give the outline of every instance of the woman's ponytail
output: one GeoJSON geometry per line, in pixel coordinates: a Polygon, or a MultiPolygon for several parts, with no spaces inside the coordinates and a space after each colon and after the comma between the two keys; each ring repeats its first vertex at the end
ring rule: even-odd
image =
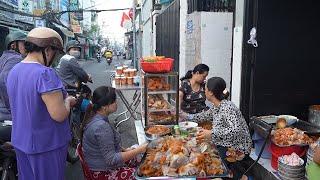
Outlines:
{"type": "Polygon", "coordinates": [[[184,77],[183,76],[180,80],[182,81],[187,79],[191,79],[192,78],[192,74],[193,72],[194,71],[191,70],[187,71],[187,72],[184,77]]]}
{"type": "Polygon", "coordinates": [[[86,127],[91,120],[91,118],[94,116],[95,112],[96,107],[95,109],[94,104],[90,103],[87,107],[84,117],[84,118],[80,127],[80,136],[81,144],[82,144],[84,132],[85,127],[86,127]]]}

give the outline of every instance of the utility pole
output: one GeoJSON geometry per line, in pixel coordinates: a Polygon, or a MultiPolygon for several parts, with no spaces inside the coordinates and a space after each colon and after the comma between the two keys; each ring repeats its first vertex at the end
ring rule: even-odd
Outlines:
{"type": "Polygon", "coordinates": [[[135,14],[136,10],[136,0],[133,0],[133,17],[132,19],[133,23],[132,21],[133,29],[133,62],[134,68],[137,68],[136,51],[136,22],[135,24],[136,20],[135,14]]]}

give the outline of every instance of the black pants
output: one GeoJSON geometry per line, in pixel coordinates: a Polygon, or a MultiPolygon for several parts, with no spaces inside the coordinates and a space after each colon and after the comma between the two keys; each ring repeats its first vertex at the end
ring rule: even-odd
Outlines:
{"type": "MultiPolygon", "coordinates": [[[[244,159],[240,161],[237,161],[233,163],[227,161],[226,158],[226,153],[228,149],[227,147],[217,146],[217,148],[220,154],[221,158],[225,161],[227,166],[231,171],[233,174],[233,178],[230,178],[234,180],[239,180],[245,172],[248,169],[251,164],[249,163],[251,163],[249,155],[245,155],[244,159]]],[[[249,176],[249,173],[247,173],[247,176],[249,176]]]]}
{"type": "Polygon", "coordinates": [[[10,142],[11,140],[11,134],[12,126],[1,126],[0,124],[0,142],[10,142]]]}

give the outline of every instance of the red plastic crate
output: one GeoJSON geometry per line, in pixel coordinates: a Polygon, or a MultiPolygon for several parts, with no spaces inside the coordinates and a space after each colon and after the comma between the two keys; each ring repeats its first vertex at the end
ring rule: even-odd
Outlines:
{"type": "Polygon", "coordinates": [[[171,72],[173,68],[173,64],[174,60],[170,58],[166,58],[165,60],[161,60],[156,62],[149,62],[141,61],[141,67],[144,72],[151,73],[166,73],[171,72]]]}

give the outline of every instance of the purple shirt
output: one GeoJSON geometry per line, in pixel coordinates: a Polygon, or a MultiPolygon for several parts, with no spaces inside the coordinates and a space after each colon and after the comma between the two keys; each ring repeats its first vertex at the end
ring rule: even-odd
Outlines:
{"type": "Polygon", "coordinates": [[[13,125],[12,132],[12,138],[11,140],[14,147],[28,154],[32,154],[50,151],[66,145],[71,138],[70,129],[68,119],[60,123],[52,119],[44,102],[41,97],[42,94],[54,91],[62,91],[64,95],[66,94],[63,85],[61,81],[53,69],[37,63],[28,63],[20,62],[9,73],[7,81],[7,88],[11,109],[13,125]]]}

